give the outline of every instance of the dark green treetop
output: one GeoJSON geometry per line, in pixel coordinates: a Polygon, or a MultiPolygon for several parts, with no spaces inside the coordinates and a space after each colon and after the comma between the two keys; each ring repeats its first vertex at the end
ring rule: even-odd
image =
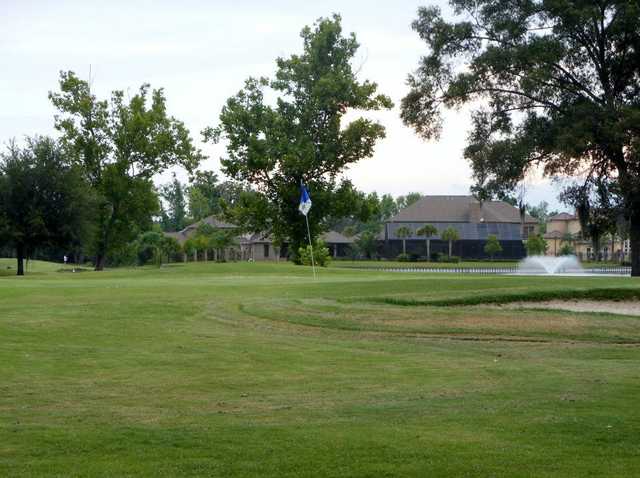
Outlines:
{"type": "Polygon", "coordinates": [[[110,250],[134,239],[159,209],[157,197],[153,188],[152,177],[172,166],[182,166],[190,172],[196,168],[203,156],[194,146],[187,129],[184,124],[167,114],[165,97],[162,89],[149,91],[149,85],[143,84],[136,94],[127,99],[123,91],[114,91],[110,100],[98,100],[91,91],[88,82],[80,79],[72,72],[61,72],[58,92],[50,92],[49,97],[59,113],[55,116],[55,126],[62,134],[62,140],[66,153],[82,167],[98,198],[99,207],[95,219],[97,230],[94,248],[96,255],[96,269],[101,270],[104,266],[105,259],[110,250]]]}
{"type": "Polygon", "coordinates": [[[374,121],[360,117],[345,125],[342,119],[348,110],[374,110],[391,108],[392,102],[388,97],[377,93],[377,84],[367,81],[359,81],[352,63],[359,46],[354,34],[343,35],[340,16],[319,19],[313,27],[306,27],[302,30],[303,52],[276,60],[277,69],[274,80],[250,78],[238,95],[229,98],[221,113],[219,127],[205,131],[205,137],[217,140],[223,136],[227,143],[227,155],[222,160],[223,171],[233,179],[251,184],[253,192],[245,194],[236,206],[237,217],[248,230],[267,231],[277,238],[291,240],[291,251],[296,251],[305,241],[306,230],[304,217],[297,211],[301,181],[307,185],[313,204],[309,217],[312,236],[316,237],[326,226],[326,219],[348,215],[356,195],[351,183],[341,178],[346,167],[373,154],[375,143],[384,136],[384,126],[374,121]]]}
{"type": "Polygon", "coordinates": [[[640,274],[640,5],[636,0],[529,0],[516,2],[500,0],[449,0],[457,19],[447,21],[436,6],[421,8],[413,27],[430,48],[415,73],[409,77],[410,93],[402,100],[402,119],[424,137],[437,137],[442,127],[442,110],[472,103],[476,106],[465,156],[470,160],[477,183],[475,191],[495,195],[513,190],[529,171],[537,168],[549,175],[578,175],[586,179],[601,178],[613,179],[619,184],[630,225],[634,274],[640,274]]]}

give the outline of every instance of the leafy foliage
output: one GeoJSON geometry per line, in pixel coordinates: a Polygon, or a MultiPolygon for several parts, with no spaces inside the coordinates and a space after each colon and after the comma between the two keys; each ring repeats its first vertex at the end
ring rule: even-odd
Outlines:
{"type": "Polygon", "coordinates": [[[98,199],[98,212],[95,217],[96,231],[94,246],[96,257],[96,269],[101,271],[109,252],[135,239],[139,232],[149,229],[152,216],[159,211],[159,204],[153,186],[152,177],[172,166],[180,165],[190,171],[196,168],[203,156],[195,147],[184,124],[167,114],[165,97],[162,89],[149,91],[149,85],[145,84],[128,100],[124,91],[113,91],[110,101],[99,100],[91,92],[89,84],[70,71],[60,74],[60,92],[50,92],[49,97],[59,113],[55,118],[55,126],[62,134],[62,140],[66,154],[81,166],[98,199]]]}
{"type": "Polygon", "coordinates": [[[420,228],[416,231],[416,235],[425,237],[426,247],[426,256],[427,260],[431,260],[430,242],[430,238],[437,235],[438,231],[436,227],[430,224],[426,224],[420,228]]]}
{"type": "Polygon", "coordinates": [[[615,234],[619,228],[620,222],[624,222],[620,197],[617,192],[616,185],[608,181],[599,180],[595,181],[588,180],[583,184],[576,184],[566,188],[561,197],[562,201],[574,207],[579,219],[583,238],[591,240],[596,260],[600,260],[600,244],[603,237],[608,234],[615,234]]]}
{"type": "Polygon", "coordinates": [[[567,243],[564,243],[561,247],[559,251],[559,255],[564,256],[570,255],[574,255],[575,251],[571,245],[567,243]]]}
{"type": "Polygon", "coordinates": [[[163,206],[162,211],[161,223],[164,231],[179,231],[188,225],[187,210],[187,206],[184,189],[183,185],[174,174],[171,183],[160,186],[160,196],[168,206],[165,210],[163,206]]]}
{"type": "Polygon", "coordinates": [[[23,259],[30,256],[38,247],[53,246],[72,247],[89,239],[91,234],[89,219],[93,204],[93,198],[80,169],[76,166],[70,164],[55,141],[46,137],[27,138],[25,148],[20,148],[14,143],[10,144],[6,152],[0,155],[0,238],[12,245],[16,249],[18,265],[17,270],[18,275],[24,275],[23,259]]]}
{"type": "Polygon", "coordinates": [[[324,267],[328,266],[331,260],[331,255],[329,250],[325,243],[321,240],[318,240],[314,242],[313,248],[309,245],[299,248],[298,253],[299,260],[302,265],[308,266],[312,265],[312,253],[313,255],[313,261],[316,266],[324,267]]]}
{"type": "Polygon", "coordinates": [[[141,265],[151,261],[161,267],[164,257],[168,258],[182,251],[180,244],[173,238],[169,237],[158,231],[148,231],[140,235],[137,241],[138,255],[141,265]]]}
{"type": "Polygon", "coordinates": [[[396,236],[402,240],[403,248],[403,254],[406,254],[406,239],[412,235],[412,231],[409,227],[405,226],[400,226],[396,231],[396,236]]]}
{"type": "Polygon", "coordinates": [[[362,117],[344,125],[342,119],[348,110],[374,110],[392,107],[390,98],[376,93],[377,85],[369,81],[359,82],[351,63],[359,46],[354,35],[344,36],[339,15],[326,19],[321,19],[312,27],[302,29],[303,53],[277,59],[277,69],[274,80],[250,78],[240,92],[228,100],[221,113],[219,127],[205,131],[205,137],[217,140],[223,136],[227,142],[227,155],[222,161],[223,171],[233,179],[250,184],[254,191],[242,194],[232,213],[240,225],[254,232],[266,232],[281,240],[288,239],[295,253],[304,243],[306,233],[305,218],[297,211],[300,183],[307,184],[314,206],[308,216],[312,238],[326,229],[328,220],[351,215],[358,196],[350,182],[340,179],[345,167],[372,155],[376,141],[384,136],[384,126],[362,117]],[[268,104],[264,96],[276,96],[275,105],[268,104]]]}
{"type": "Polygon", "coordinates": [[[503,250],[501,245],[496,235],[488,235],[486,243],[484,249],[485,253],[489,255],[493,259],[495,255],[499,253],[503,250]]]}
{"type": "Polygon", "coordinates": [[[378,243],[376,234],[370,231],[363,231],[355,241],[355,245],[359,253],[365,258],[370,259],[377,253],[378,243]]]}
{"type": "Polygon", "coordinates": [[[452,252],[453,242],[459,240],[459,233],[456,228],[451,227],[447,227],[441,234],[441,239],[448,242],[449,244],[448,255],[450,259],[452,256],[452,252]]]}
{"type": "Polygon", "coordinates": [[[529,236],[525,244],[525,247],[527,251],[527,254],[531,256],[536,255],[542,255],[546,252],[548,245],[544,238],[540,234],[529,236]]]}
{"type": "Polygon", "coordinates": [[[506,2],[502,0],[449,0],[457,16],[456,21],[446,21],[437,7],[421,8],[413,27],[430,48],[416,73],[409,78],[410,93],[402,100],[402,119],[426,138],[437,137],[441,129],[443,108],[458,108],[465,103],[480,105],[472,115],[473,125],[464,155],[471,163],[476,181],[475,190],[491,195],[511,192],[530,170],[540,168],[548,175],[580,175],[589,180],[609,180],[618,185],[630,226],[634,276],[640,274],[640,101],[640,4],[636,1],[575,1],[571,0],[506,2]]]}

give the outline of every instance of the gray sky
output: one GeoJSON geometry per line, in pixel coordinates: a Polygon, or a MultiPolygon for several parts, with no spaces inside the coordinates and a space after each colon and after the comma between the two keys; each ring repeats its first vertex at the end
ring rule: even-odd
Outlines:
{"type": "MultiPolygon", "coordinates": [[[[399,118],[399,101],[406,93],[405,76],[416,67],[425,47],[410,27],[419,6],[433,2],[444,5],[443,1],[386,0],[296,1],[220,0],[198,1],[56,1],[0,0],[0,60],[4,68],[0,80],[0,141],[36,134],[53,134],[53,110],[47,98],[47,92],[57,88],[59,70],[73,70],[83,78],[88,78],[90,64],[93,90],[101,97],[115,89],[136,90],[144,81],[165,89],[170,113],[184,121],[198,143],[203,127],[216,124],[219,112],[226,99],[237,92],[248,76],[273,75],[275,58],[301,51],[300,30],[322,16],[338,13],[342,15],[344,31],[355,32],[361,47],[357,61],[361,67],[361,78],[378,82],[381,92],[390,95],[397,107],[390,112],[371,114],[387,127],[387,138],[378,144],[375,155],[352,167],[347,174],[359,189],[397,195],[412,191],[428,194],[466,194],[471,183],[470,168],[461,155],[469,124],[467,110],[448,112],[441,140],[428,143],[417,137],[399,118]]],[[[549,183],[531,179],[526,201],[534,204],[544,199],[557,207],[557,189],[549,183]]],[[[210,158],[202,168],[219,170],[219,157],[224,154],[223,146],[200,145],[210,158]]]]}

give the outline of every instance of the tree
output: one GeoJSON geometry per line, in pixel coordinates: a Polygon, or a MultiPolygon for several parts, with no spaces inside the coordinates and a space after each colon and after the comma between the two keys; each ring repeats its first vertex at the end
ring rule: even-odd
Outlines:
{"type": "Polygon", "coordinates": [[[242,90],[228,100],[221,113],[219,127],[205,130],[205,138],[215,140],[225,137],[227,144],[227,157],[221,160],[223,170],[230,178],[252,185],[252,192],[242,194],[233,214],[244,228],[254,232],[266,232],[279,239],[287,239],[294,255],[306,241],[307,230],[304,217],[298,210],[301,183],[305,182],[314,205],[308,216],[311,236],[315,237],[326,228],[327,219],[349,215],[356,193],[350,182],[341,179],[341,174],[347,166],[372,155],[376,141],[384,137],[384,126],[362,117],[344,125],[342,120],[347,111],[389,109],[393,104],[388,97],[377,93],[377,84],[367,81],[359,82],[352,63],[359,46],[354,35],[343,36],[340,16],[321,19],[312,27],[302,29],[303,49],[301,54],[278,59],[275,80],[249,78],[242,90]],[[264,96],[275,97],[275,103],[267,103],[264,96]]]}
{"type": "Polygon", "coordinates": [[[218,229],[212,234],[210,244],[212,248],[216,251],[216,261],[222,261],[226,260],[226,253],[225,251],[237,244],[235,232],[231,231],[218,229]]]}
{"type": "Polygon", "coordinates": [[[442,232],[441,237],[443,241],[448,241],[448,257],[451,258],[452,252],[453,242],[459,240],[459,235],[458,230],[452,227],[448,227],[442,232]]]}
{"type": "Polygon", "coordinates": [[[622,207],[614,185],[609,182],[597,181],[598,182],[588,181],[583,184],[570,186],[561,194],[560,199],[567,204],[574,207],[579,219],[583,238],[591,240],[594,253],[594,260],[600,260],[601,239],[608,234],[615,234],[618,218],[621,214],[622,207]]]}
{"type": "Polygon", "coordinates": [[[192,175],[190,186],[188,190],[190,215],[196,221],[212,215],[216,216],[221,215],[224,201],[233,204],[237,201],[240,193],[243,189],[240,185],[230,182],[219,183],[217,175],[212,171],[197,171],[192,175]]]}
{"type": "Polygon", "coordinates": [[[548,247],[547,243],[541,235],[530,235],[525,243],[525,247],[527,251],[527,255],[531,256],[536,255],[544,255],[548,247]]]}
{"type": "Polygon", "coordinates": [[[368,259],[371,259],[377,251],[377,239],[376,234],[370,231],[363,231],[355,241],[355,245],[358,252],[368,259]]]}
{"type": "Polygon", "coordinates": [[[181,231],[187,224],[187,205],[183,186],[174,173],[173,178],[171,182],[160,187],[160,195],[167,205],[167,210],[163,206],[162,223],[163,231],[181,231]]]}
{"type": "Polygon", "coordinates": [[[557,211],[549,211],[549,205],[547,201],[542,201],[536,206],[526,204],[526,210],[529,215],[538,220],[539,230],[543,235],[546,231],[546,226],[549,218],[557,214],[557,211]]]}
{"type": "Polygon", "coordinates": [[[124,91],[113,91],[110,101],[100,101],[91,93],[89,83],[78,78],[73,72],[62,72],[60,76],[60,92],[50,92],[49,97],[59,113],[55,118],[55,127],[61,132],[65,152],[78,164],[82,166],[86,177],[98,198],[98,211],[95,217],[96,231],[94,247],[96,270],[102,270],[110,251],[133,240],[140,231],[149,229],[152,216],[158,212],[159,206],[152,182],[152,177],[172,166],[181,165],[189,171],[195,169],[203,156],[193,145],[188,131],[183,123],[167,115],[165,97],[162,89],[153,90],[149,95],[149,85],[143,84],[135,95],[128,98],[124,91]]]}
{"type": "Polygon", "coordinates": [[[422,198],[421,194],[417,192],[412,192],[404,196],[398,196],[396,199],[397,210],[402,209],[407,207],[413,204],[422,198]]]}
{"type": "Polygon", "coordinates": [[[157,231],[147,231],[139,236],[137,243],[138,245],[138,253],[141,263],[145,263],[150,259],[160,267],[162,266],[164,256],[168,259],[182,250],[179,244],[174,238],[166,236],[162,233],[157,231]]]}
{"type": "Polygon", "coordinates": [[[385,221],[389,219],[398,213],[398,207],[396,202],[393,197],[389,194],[384,194],[380,199],[380,203],[379,205],[380,209],[381,221],[385,221]]]}
{"type": "Polygon", "coordinates": [[[32,254],[36,248],[50,246],[69,247],[78,242],[84,242],[89,236],[91,231],[88,221],[93,202],[91,194],[79,168],[69,163],[56,142],[50,138],[39,137],[27,138],[25,148],[20,148],[14,143],[10,144],[7,151],[0,155],[0,238],[5,240],[15,248],[17,260],[17,275],[24,275],[24,259],[32,254]]]}
{"type": "Polygon", "coordinates": [[[502,247],[496,235],[488,235],[486,243],[484,249],[485,253],[489,255],[492,261],[494,258],[495,254],[502,252],[502,247]]]}
{"type": "Polygon", "coordinates": [[[561,247],[559,251],[559,255],[562,256],[573,255],[576,253],[575,252],[572,246],[568,243],[564,243],[561,247]]]}
{"type": "Polygon", "coordinates": [[[405,226],[400,226],[396,231],[396,236],[402,240],[403,254],[406,254],[406,238],[411,237],[412,233],[411,229],[405,226]]]}
{"type": "Polygon", "coordinates": [[[207,262],[208,260],[208,249],[216,249],[214,245],[216,231],[218,230],[208,223],[204,222],[197,227],[196,232],[192,238],[193,245],[197,251],[203,251],[204,261],[207,262]]]}
{"type": "Polygon", "coordinates": [[[439,232],[435,226],[427,224],[417,230],[416,235],[425,237],[426,247],[426,255],[428,262],[431,258],[430,247],[430,243],[431,237],[435,236],[439,232]]]}
{"type": "Polygon", "coordinates": [[[298,252],[301,264],[308,266],[315,265],[320,267],[324,267],[328,266],[331,260],[331,255],[329,249],[322,240],[319,240],[314,243],[313,249],[308,245],[301,247],[298,252]],[[313,260],[311,259],[313,254],[313,260]]]}
{"type": "Polygon", "coordinates": [[[506,2],[501,0],[449,0],[457,15],[456,22],[447,22],[436,7],[421,8],[413,27],[430,48],[416,74],[409,78],[410,92],[402,101],[402,118],[426,138],[437,136],[441,128],[443,108],[458,107],[466,103],[480,105],[471,118],[474,124],[465,153],[472,165],[477,187],[496,193],[512,189],[532,168],[542,169],[547,176],[584,174],[589,179],[608,179],[619,186],[626,216],[629,220],[632,256],[632,275],[640,276],[640,101],[640,3],[629,0],[576,1],[572,0],[506,2]]]}

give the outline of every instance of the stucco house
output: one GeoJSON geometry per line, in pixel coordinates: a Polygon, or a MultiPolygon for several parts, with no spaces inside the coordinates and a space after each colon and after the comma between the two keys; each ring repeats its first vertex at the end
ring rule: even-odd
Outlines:
{"type": "Polygon", "coordinates": [[[406,239],[407,253],[425,257],[426,253],[425,237],[417,235],[417,231],[426,224],[431,224],[438,230],[438,234],[431,238],[431,254],[448,253],[448,242],[441,239],[441,235],[444,230],[451,227],[458,231],[460,239],[453,244],[453,254],[466,259],[487,258],[484,248],[489,235],[496,235],[503,249],[495,258],[520,259],[526,255],[523,242],[531,234],[538,233],[538,224],[536,219],[526,213],[522,222],[519,209],[503,201],[488,201],[480,202],[472,196],[424,196],[423,198],[400,211],[385,224],[383,234],[383,255],[390,258],[395,257],[402,252],[402,239],[396,235],[399,228],[406,227],[412,232],[406,239]]]}
{"type": "Polygon", "coordinates": [[[604,260],[617,260],[628,258],[630,253],[630,248],[629,241],[616,241],[612,236],[606,236],[601,239],[600,247],[600,251],[594,251],[592,241],[584,238],[578,215],[565,212],[562,212],[549,218],[546,224],[546,232],[543,237],[547,242],[547,255],[555,256],[560,255],[564,246],[567,245],[572,249],[579,258],[587,260],[594,259],[597,255],[604,260]]]}

